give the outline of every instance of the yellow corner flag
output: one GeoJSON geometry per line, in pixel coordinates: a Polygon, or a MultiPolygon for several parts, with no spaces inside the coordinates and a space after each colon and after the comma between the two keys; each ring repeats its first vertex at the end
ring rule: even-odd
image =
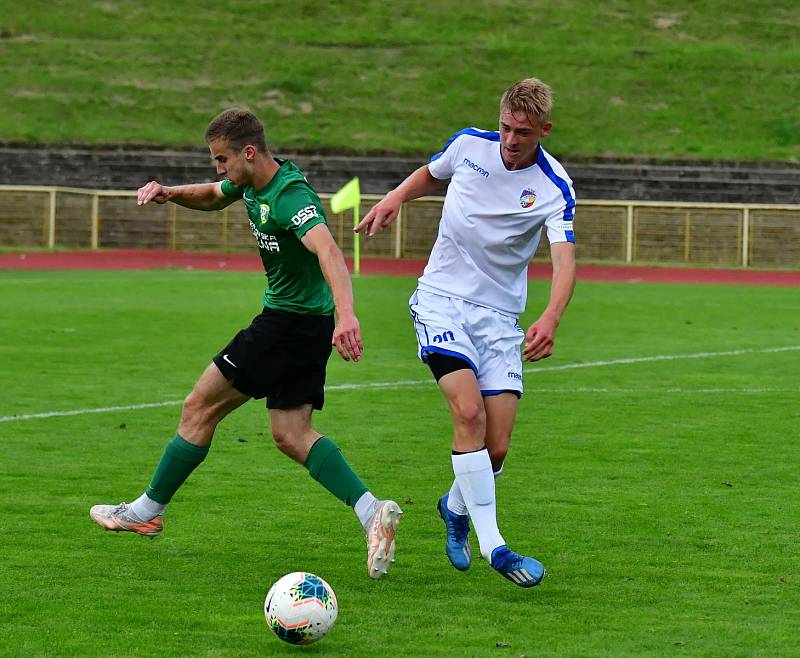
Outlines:
{"type": "Polygon", "coordinates": [[[337,192],[331,197],[331,208],[334,213],[339,213],[350,208],[357,208],[360,203],[360,186],[358,177],[354,177],[337,192]]]}
{"type": "MultiPolygon", "coordinates": [[[[353,207],[354,215],[353,227],[355,228],[359,223],[360,207],[360,185],[358,177],[354,177],[332,196],[330,201],[331,209],[336,214],[353,207]]],[[[358,233],[354,234],[353,249],[353,271],[356,276],[360,274],[360,237],[358,233]]]]}

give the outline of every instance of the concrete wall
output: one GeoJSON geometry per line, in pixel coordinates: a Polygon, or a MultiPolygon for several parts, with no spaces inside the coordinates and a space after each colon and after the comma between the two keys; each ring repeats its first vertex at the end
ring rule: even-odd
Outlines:
{"type": "MultiPolygon", "coordinates": [[[[685,161],[667,163],[642,161],[575,161],[563,160],[564,164],[574,181],[578,199],[609,199],[800,204],[800,164],[685,161]]],[[[109,147],[51,147],[0,144],[0,184],[19,185],[52,185],[98,189],[136,189],[153,178],[167,185],[216,180],[206,148],[187,150],[161,150],[131,146],[109,147]]],[[[277,153],[295,161],[319,192],[333,192],[354,176],[359,176],[363,193],[382,194],[402,181],[406,175],[425,162],[422,158],[362,157],[277,153]]]]}

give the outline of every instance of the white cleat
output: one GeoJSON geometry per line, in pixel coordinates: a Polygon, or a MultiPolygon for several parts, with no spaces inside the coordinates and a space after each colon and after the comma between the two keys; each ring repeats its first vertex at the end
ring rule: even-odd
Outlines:
{"type": "Polygon", "coordinates": [[[377,501],[376,510],[367,526],[367,534],[368,558],[367,562],[369,576],[374,579],[378,579],[388,572],[389,565],[394,562],[395,544],[395,534],[402,512],[397,503],[391,500],[377,501]]]}
{"type": "Polygon", "coordinates": [[[123,502],[118,505],[95,505],[90,510],[90,518],[106,530],[118,532],[127,531],[152,538],[158,536],[163,530],[163,522],[161,513],[149,521],[143,521],[133,514],[128,503],[123,502]]]}

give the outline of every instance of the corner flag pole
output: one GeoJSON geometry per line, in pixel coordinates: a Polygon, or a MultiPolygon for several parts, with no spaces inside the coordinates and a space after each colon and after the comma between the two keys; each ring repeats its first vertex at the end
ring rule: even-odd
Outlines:
{"type": "MultiPolygon", "coordinates": [[[[359,277],[360,273],[360,234],[353,232],[354,240],[354,252],[353,261],[354,275],[359,277]]],[[[360,221],[360,203],[353,207],[354,214],[353,225],[354,229],[360,221]]]]}
{"type": "MultiPolygon", "coordinates": [[[[360,185],[358,177],[354,177],[332,196],[330,202],[332,211],[337,214],[349,208],[353,208],[354,214],[354,222],[353,227],[357,226],[360,220],[360,185]]],[[[354,233],[353,254],[353,265],[354,275],[358,276],[360,272],[360,238],[359,234],[354,233]]]]}

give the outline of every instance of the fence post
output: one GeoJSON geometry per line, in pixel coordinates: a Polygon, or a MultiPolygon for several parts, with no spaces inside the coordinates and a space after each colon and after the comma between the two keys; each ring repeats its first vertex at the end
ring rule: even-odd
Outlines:
{"type": "Polygon", "coordinates": [[[49,206],[48,229],[48,249],[54,249],[55,245],[55,234],[56,212],[56,189],[51,189],[49,193],[49,206]]]}
{"type": "Polygon", "coordinates": [[[633,204],[627,204],[626,223],[626,254],[625,259],[626,263],[631,263],[633,259],[633,204]]]}
{"type": "Polygon", "coordinates": [[[684,217],[684,262],[688,263],[690,259],[691,237],[691,210],[686,210],[684,217]]]}
{"type": "Polygon", "coordinates": [[[745,268],[749,266],[749,244],[750,240],[749,235],[750,231],[749,212],[749,208],[745,207],[743,210],[742,243],[742,253],[741,255],[742,267],[745,268]]]}
{"type": "Polygon", "coordinates": [[[99,195],[95,193],[92,197],[91,220],[91,250],[98,250],[99,234],[99,195]]]}
{"type": "Polygon", "coordinates": [[[394,257],[397,259],[401,258],[402,252],[402,241],[403,219],[403,205],[401,205],[395,223],[395,234],[394,257]]]}
{"type": "Polygon", "coordinates": [[[170,234],[171,249],[176,251],[177,237],[176,239],[177,225],[177,205],[173,203],[168,204],[169,208],[170,234]]]}
{"type": "Polygon", "coordinates": [[[227,252],[229,245],[229,211],[227,207],[222,210],[222,248],[227,252]]]}

